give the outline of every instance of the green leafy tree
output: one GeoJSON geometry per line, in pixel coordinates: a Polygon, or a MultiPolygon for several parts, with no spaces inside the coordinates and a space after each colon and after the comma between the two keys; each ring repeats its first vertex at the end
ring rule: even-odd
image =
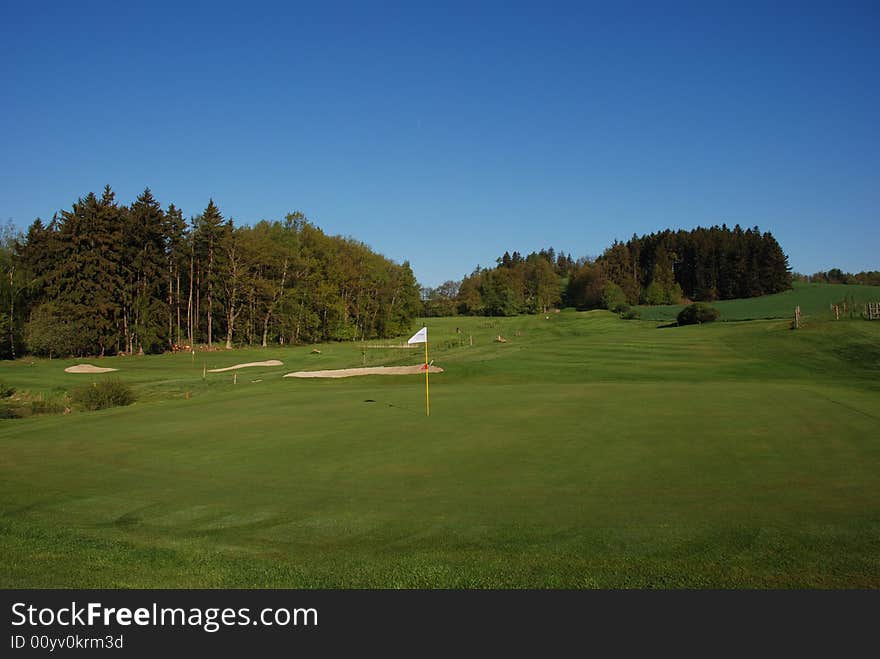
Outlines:
{"type": "Polygon", "coordinates": [[[82,354],[90,348],[85,344],[75,319],[70,319],[67,314],[51,301],[41,304],[33,309],[30,315],[30,320],[24,325],[24,339],[30,353],[51,358],[82,354]]]}
{"type": "Polygon", "coordinates": [[[630,251],[626,244],[616,241],[605,251],[600,260],[605,278],[615,283],[623,290],[629,304],[637,304],[639,297],[639,288],[636,270],[630,251]]]}
{"type": "Polygon", "coordinates": [[[222,235],[220,246],[222,250],[220,288],[222,299],[222,305],[225,310],[226,334],[225,348],[230,350],[233,346],[233,338],[236,322],[242,310],[242,295],[248,287],[252,286],[252,269],[257,256],[248,251],[249,241],[242,239],[243,233],[235,229],[231,219],[227,223],[227,229],[222,235]]]}
{"type": "Polygon", "coordinates": [[[429,317],[433,317],[452,316],[458,314],[458,298],[460,287],[460,282],[448,280],[436,288],[424,288],[422,293],[423,305],[423,310],[422,315],[429,317]]]}
{"type": "Polygon", "coordinates": [[[465,315],[479,315],[483,313],[484,309],[484,303],[480,292],[482,285],[483,271],[478,267],[469,275],[464,277],[460,285],[457,300],[458,312],[465,315]]]}
{"type": "Polygon", "coordinates": [[[608,281],[604,271],[604,263],[597,263],[585,259],[570,277],[566,296],[572,305],[579,309],[595,309],[601,307],[603,303],[603,295],[605,286],[608,281]]]}
{"type": "Polygon", "coordinates": [[[550,307],[558,304],[561,300],[561,285],[560,278],[555,269],[553,263],[549,258],[540,258],[533,260],[527,260],[528,266],[526,277],[530,300],[534,301],[533,309],[542,313],[546,313],[550,307]]]}
{"type": "Polygon", "coordinates": [[[292,279],[299,270],[298,227],[293,223],[269,222],[264,220],[249,228],[240,228],[240,239],[247,245],[246,249],[251,255],[251,272],[249,293],[252,307],[253,324],[259,328],[260,342],[264,348],[268,345],[270,330],[278,319],[279,311],[283,306],[292,279]]]}
{"type": "Polygon", "coordinates": [[[21,348],[23,325],[26,319],[29,287],[31,277],[20,255],[23,237],[11,221],[0,230],[0,304],[4,310],[0,329],[0,355],[4,358],[15,359],[21,348]]]}
{"type": "Polygon", "coordinates": [[[620,313],[629,309],[629,307],[626,296],[622,289],[616,283],[608,281],[604,286],[602,299],[604,308],[616,313],[620,313]]]}

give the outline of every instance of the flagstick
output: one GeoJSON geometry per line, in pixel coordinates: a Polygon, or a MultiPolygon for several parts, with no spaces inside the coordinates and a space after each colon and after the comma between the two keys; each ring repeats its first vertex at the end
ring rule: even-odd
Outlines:
{"type": "Polygon", "coordinates": [[[430,416],[429,386],[428,375],[428,343],[429,342],[425,341],[425,362],[426,384],[426,416],[430,416]]]}

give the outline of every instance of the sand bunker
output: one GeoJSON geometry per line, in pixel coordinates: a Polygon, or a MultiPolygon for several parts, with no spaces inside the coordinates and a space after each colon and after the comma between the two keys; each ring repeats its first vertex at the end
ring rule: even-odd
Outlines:
{"type": "Polygon", "coordinates": [[[243,368],[263,366],[279,366],[283,365],[283,362],[279,360],[268,360],[268,361],[244,363],[224,368],[213,369],[206,371],[212,373],[224,372],[243,368]]]}
{"type": "MultiPolygon", "coordinates": [[[[422,374],[426,371],[424,365],[414,365],[410,366],[399,366],[387,367],[383,366],[345,369],[314,371],[303,371],[285,374],[283,377],[310,378],[340,378],[367,375],[407,375],[422,374]]],[[[429,366],[429,373],[441,373],[445,369],[435,366],[429,366]]]]}
{"type": "Polygon", "coordinates": [[[78,364],[80,365],[71,366],[64,369],[66,373],[75,373],[96,374],[116,371],[119,369],[113,368],[98,367],[90,364],[78,364]]]}

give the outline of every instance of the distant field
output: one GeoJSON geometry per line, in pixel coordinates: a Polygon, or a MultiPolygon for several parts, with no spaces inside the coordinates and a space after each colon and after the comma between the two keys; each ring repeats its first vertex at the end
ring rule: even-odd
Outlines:
{"type": "Polygon", "coordinates": [[[774,298],[718,304],[728,314],[758,316],[800,304],[812,321],[794,332],[783,319],[659,329],[654,322],[624,321],[602,311],[504,319],[468,318],[428,319],[432,359],[446,371],[431,378],[432,416],[424,417],[423,381],[419,376],[367,377],[328,381],[281,379],[289,371],[420,362],[420,350],[368,349],[365,360],[359,343],[288,348],[90,360],[22,360],[0,364],[0,380],[18,388],[57,397],[76,384],[108,377],[65,374],[64,367],[82,361],[120,368],[115,375],[133,385],[141,398],[132,407],[0,421],[0,587],[550,587],[827,588],[880,586],[880,322],[820,320],[826,287],[799,289],[774,298]],[[285,366],[248,369],[202,376],[203,370],[279,358],[285,366]]]}
{"type": "MultiPolygon", "coordinates": [[[[880,286],[827,284],[817,283],[811,284],[795,283],[793,290],[778,294],[755,298],[718,301],[710,304],[721,312],[721,320],[737,321],[758,319],[793,318],[795,307],[799,305],[804,319],[819,320],[830,320],[833,316],[829,305],[843,301],[844,297],[851,296],[855,299],[859,309],[865,302],[880,302],[880,286]]],[[[638,306],[642,319],[660,321],[674,320],[684,305],[666,305],[662,306],[638,306]]]]}

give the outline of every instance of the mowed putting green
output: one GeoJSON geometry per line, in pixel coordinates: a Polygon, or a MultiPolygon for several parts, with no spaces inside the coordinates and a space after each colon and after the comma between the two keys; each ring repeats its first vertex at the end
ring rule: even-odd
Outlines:
{"type": "Polygon", "coordinates": [[[419,363],[422,352],[339,343],[309,347],[90,360],[120,371],[106,375],[73,375],[62,370],[76,361],[21,360],[0,365],[0,380],[21,389],[50,394],[99,378],[117,377],[134,385],[139,401],[128,408],[0,421],[0,585],[7,587],[690,587],[705,588],[879,587],[880,576],[880,321],[810,322],[795,332],[782,320],[657,329],[657,323],[620,320],[605,312],[565,312],[547,317],[428,319],[432,359],[446,371],[431,378],[431,417],[424,417],[424,380],[411,376],[371,376],[333,380],[283,379],[289,371],[419,363]],[[205,375],[202,371],[273,358],[285,365],[244,369],[205,375]]]}

